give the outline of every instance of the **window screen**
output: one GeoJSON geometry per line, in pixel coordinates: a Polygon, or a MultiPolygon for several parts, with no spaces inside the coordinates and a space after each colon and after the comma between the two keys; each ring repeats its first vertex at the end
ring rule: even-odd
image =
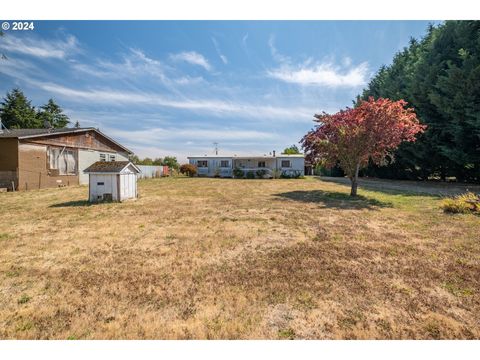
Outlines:
{"type": "Polygon", "coordinates": [[[282,160],[281,163],[281,167],[283,168],[287,168],[291,167],[290,160],[282,160]]]}
{"type": "Polygon", "coordinates": [[[197,167],[208,167],[208,163],[207,160],[198,160],[197,163],[197,167]]]}
{"type": "Polygon", "coordinates": [[[259,161],[258,164],[258,168],[265,168],[266,166],[266,165],[265,161],[259,161]]]}
{"type": "Polygon", "coordinates": [[[229,166],[229,161],[227,160],[221,160],[220,167],[224,168],[228,168],[229,166]]]}

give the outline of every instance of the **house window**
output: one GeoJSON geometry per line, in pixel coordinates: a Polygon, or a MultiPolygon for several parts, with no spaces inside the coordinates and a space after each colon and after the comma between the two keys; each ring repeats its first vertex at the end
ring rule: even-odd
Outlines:
{"type": "Polygon", "coordinates": [[[99,186],[103,186],[104,184],[104,182],[97,182],[98,187],[99,186]]]}
{"type": "Polygon", "coordinates": [[[265,168],[266,166],[266,165],[265,161],[259,161],[258,164],[258,168],[265,168]]]}
{"type": "Polygon", "coordinates": [[[49,169],[54,170],[58,170],[58,175],[76,175],[77,167],[77,160],[76,151],[58,147],[49,147],[48,149],[49,169]]]}
{"type": "Polygon", "coordinates": [[[291,163],[290,160],[282,160],[281,163],[281,167],[284,168],[289,168],[291,167],[291,163]]]}
{"type": "Polygon", "coordinates": [[[228,168],[229,166],[229,161],[227,160],[221,160],[220,165],[221,168],[228,168]]]}
{"type": "Polygon", "coordinates": [[[101,152],[100,157],[100,161],[106,161],[106,154],[102,154],[101,152]]]}
{"type": "Polygon", "coordinates": [[[198,160],[197,163],[197,167],[201,168],[205,168],[208,167],[208,163],[207,160],[198,160]]]}
{"type": "Polygon", "coordinates": [[[110,154],[109,157],[109,161],[113,162],[116,161],[116,156],[114,154],[110,154]]]}

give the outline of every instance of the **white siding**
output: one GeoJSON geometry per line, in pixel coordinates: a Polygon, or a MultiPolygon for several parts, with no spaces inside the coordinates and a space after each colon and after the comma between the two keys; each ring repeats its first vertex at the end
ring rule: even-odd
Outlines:
{"type": "Polygon", "coordinates": [[[103,199],[104,194],[112,194],[112,200],[116,201],[120,200],[118,196],[117,174],[90,174],[90,201],[96,202],[103,199]],[[103,198],[98,199],[100,195],[103,198]]]}
{"type": "Polygon", "coordinates": [[[92,150],[87,150],[79,149],[78,161],[79,165],[79,184],[88,184],[89,180],[88,178],[88,174],[86,174],[82,171],[84,170],[95,162],[100,161],[100,154],[107,154],[107,161],[110,155],[115,155],[116,161],[127,161],[128,159],[124,154],[120,153],[108,152],[92,150]]]}
{"type": "Polygon", "coordinates": [[[304,165],[305,161],[303,157],[295,157],[291,156],[293,157],[277,157],[277,166],[278,170],[283,171],[289,172],[300,171],[303,176],[304,174],[304,165]],[[290,167],[282,167],[282,160],[286,160],[290,161],[290,167]]]}
{"type": "Polygon", "coordinates": [[[217,172],[222,177],[232,177],[232,157],[223,157],[213,158],[205,157],[207,158],[189,159],[189,163],[197,166],[197,160],[207,161],[207,167],[197,167],[199,177],[200,176],[208,176],[213,177],[217,172]],[[221,161],[228,161],[228,167],[221,167],[221,161]]]}

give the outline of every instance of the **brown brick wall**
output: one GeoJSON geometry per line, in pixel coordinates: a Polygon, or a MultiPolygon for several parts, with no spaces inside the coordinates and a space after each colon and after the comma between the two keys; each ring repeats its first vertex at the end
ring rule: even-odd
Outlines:
{"type": "Polygon", "coordinates": [[[5,187],[11,189],[12,187],[12,180],[17,188],[18,184],[17,174],[18,160],[18,140],[9,138],[2,138],[0,141],[0,188],[5,187]]]}
{"type": "Polygon", "coordinates": [[[18,190],[27,190],[53,187],[57,187],[60,185],[76,185],[79,183],[79,179],[78,175],[52,175],[47,166],[47,146],[45,145],[30,144],[21,142],[19,145],[19,181],[18,190]]]}

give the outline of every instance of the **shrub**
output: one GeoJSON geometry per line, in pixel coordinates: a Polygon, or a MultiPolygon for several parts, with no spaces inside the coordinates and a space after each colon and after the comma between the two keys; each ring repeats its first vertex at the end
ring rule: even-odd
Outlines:
{"type": "Polygon", "coordinates": [[[253,171],[248,171],[246,174],[246,178],[249,179],[254,179],[255,177],[255,175],[253,171]]]}
{"type": "Polygon", "coordinates": [[[302,177],[302,172],[298,170],[293,170],[295,171],[283,171],[281,174],[281,178],[296,179],[302,177]]]}
{"type": "Polygon", "coordinates": [[[220,173],[220,169],[218,166],[215,170],[214,175],[215,178],[219,178],[221,177],[220,173]]]}
{"type": "Polygon", "coordinates": [[[477,195],[471,192],[466,193],[452,198],[447,198],[443,200],[440,206],[443,211],[447,213],[462,213],[464,214],[469,213],[473,213],[480,214],[480,195],[477,195]]]}
{"type": "Polygon", "coordinates": [[[244,176],[244,172],[243,170],[239,168],[235,168],[233,171],[233,174],[235,178],[243,178],[244,176]]]}
{"type": "Polygon", "coordinates": [[[180,171],[181,173],[190,177],[192,177],[196,175],[197,173],[197,168],[195,165],[191,164],[184,164],[180,166],[180,171]]]}
{"type": "Polygon", "coordinates": [[[264,169],[260,169],[256,171],[256,176],[259,178],[264,178],[267,173],[268,172],[264,169]]]}

